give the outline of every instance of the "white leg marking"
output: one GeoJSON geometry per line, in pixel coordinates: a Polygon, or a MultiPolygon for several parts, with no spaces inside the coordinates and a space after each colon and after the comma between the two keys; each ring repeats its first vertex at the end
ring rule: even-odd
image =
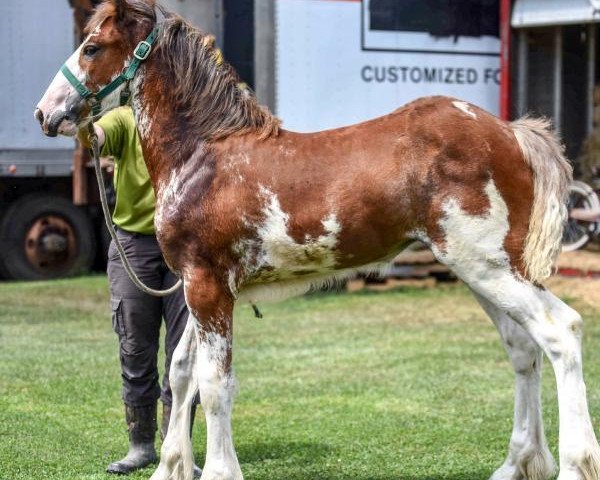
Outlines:
{"type": "Polygon", "coordinates": [[[509,271],[490,281],[480,282],[476,289],[490,301],[503,310],[529,333],[551,361],[556,377],[558,393],[560,428],[560,480],[597,480],[600,476],[600,450],[594,432],[588,410],[585,385],[583,379],[581,345],[581,318],[578,313],[547,291],[541,290],[527,282],[516,280],[509,271]]]}
{"type": "Polygon", "coordinates": [[[242,480],[243,478],[233,443],[231,424],[231,415],[235,390],[235,382],[233,374],[228,364],[231,353],[231,341],[215,333],[203,334],[198,327],[196,334],[198,349],[198,365],[196,371],[202,405],[206,417],[207,443],[206,460],[201,480],[242,480]]]}
{"type": "Polygon", "coordinates": [[[197,391],[197,386],[194,371],[197,361],[196,320],[190,315],[184,332],[174,352],[170,369],[170,377],[173,399],[169,428],[161,449],[160,463],[150,480],[192,480],[194,463],[191,440],[189,435],[190,429],[191,404],[197,391]]]}

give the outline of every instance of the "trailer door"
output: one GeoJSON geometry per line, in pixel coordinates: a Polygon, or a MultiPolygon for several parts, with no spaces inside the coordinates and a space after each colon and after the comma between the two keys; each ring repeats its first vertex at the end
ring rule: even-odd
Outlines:
{"type": "Polygon", "coordinates": [[[29,0],[1,0],[0,5],[0,43],[3,47],[3,52],[0,56],[0,92],[0,112],[0,150],[14,150],[33,149],[56,150],[73,149],[73,141],[66,138],[47,138],[41,133],[39,125],[33,118],[33,111],[37,103],[64,61],[70,56],[74,48],[74,34],[72,12],[67,1],[29,0]]]}

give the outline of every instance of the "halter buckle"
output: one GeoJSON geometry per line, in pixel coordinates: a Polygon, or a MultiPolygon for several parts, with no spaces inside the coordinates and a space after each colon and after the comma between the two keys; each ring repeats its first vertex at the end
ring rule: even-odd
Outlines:
{"type": "Polygon", "coordinates": [[[101,111],[101,102],[97,99],[95,94],[91,94],[87,99],[88,102],[91,108],[93,117],[98,117],[101,111]]]}
{"type": "Polygon", "coordinates": [[[141,61],[143,61],[148,58],[152,48],[152,46],[149,42],[144,40],[144,41],[139,42],[139,43],[136,47],[133,53],[133,56],[137,59],[141,61]]]}

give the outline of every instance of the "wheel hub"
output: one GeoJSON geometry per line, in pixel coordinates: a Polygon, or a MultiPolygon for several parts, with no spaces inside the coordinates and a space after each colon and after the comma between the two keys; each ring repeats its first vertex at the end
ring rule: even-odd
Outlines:
{"type": "Polygon", "coordinates": [[[61,217],[53,215],[46,215],[36,219],[29,228],[25,236],[25,252],[28,260],[34,268],[43,273],[56,273],[68,269],[71,265],[76,256],[76,244],[75,235],[73,229],[69,223],[61,217]]]}

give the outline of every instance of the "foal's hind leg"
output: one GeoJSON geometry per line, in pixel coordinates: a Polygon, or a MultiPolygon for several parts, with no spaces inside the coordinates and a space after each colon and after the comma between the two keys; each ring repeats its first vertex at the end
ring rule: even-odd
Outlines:
{"type": "Polygon", "coordinates": [[[510,228],[508,207],[491,180],[485,188],[490,206],[486,213],[475,215],[464,211],[459,202],[453,199],[447,200],[439,226],[444,241],[432,242],[432,249],[440,261],[449,265],[460,278],[465,281],[474,292],[484,298],[523,328],[541,348],[551,362],[556,376],[559,402],[560,440],[560,480],[600,480],[600,447],[596,439],[588,411],[585,386],[583,381],[581,344],[582,322],[579,314],[541,287],[536,286],[515,272],[505,248],[505,241],[510,228]]]}
{"type": "Polygon", "coordinates": [[[169,427],[161,449],[160,463],[150,480],[193,480],[193,454],[190,436],[191,406],[197,391],[197,385],[194,375],[197,358],[196,321],[190,316],[180,340],[173,354],[169,376],[172,392],[172,406],[169,427]]]}
{"type": "Polygon", "coordinates": [[[485,189],[490,205],[488,211],[481,214],[472,214],[465,211],[457,200],[449,198],[444,205],[444,213],[439,222],[439,231],[434,230],[436,241],[431,243],[433,251],[439,260],[447,264],[472,290],[522,327],[541,348],[553,365],[558,393],[560,432],[559,448],[560,452],[560,471],[559,480],[600,480],[600,451],[588,410],[581,360],[581,318],[577,312],[570,308],[549,292],[525,279],[514,271],[511,261],[505,250],[505,240],[510,229],[508,207],[491,179],[485,189]]]}
{"type": "Polygon", "coordinates": [[[507,460],[492,476],[490,480],[548,480],[557,468],[547,445],[544,431],[541,407],[541,382],[542,351],[527,332],[501,310],[481,296],[475,294],[476,298],[497,327],[516,374],[515,386],[514,421],[507,460]]]}
{"type": "Polygon", "coordinates": [[[542,349],[551,362],[556,376],[559,405],[560,437],[559,443],[560,457],[560,471],[559,480],[600,480],[600,451],[589,416],[582,370],[582,354],[581,350],[582,322],[578,313],[547,291],[515,276],[511,270],[495,267],[489,267],[487,272],[478,278],[468,278],[472,276],[463,271],[463,275],[475,292],[504,312],[524,329],[542,349]]]}
{"type": "Polygon", "coordinates": [[[582,319],[578,313],[548,291],[531,286],[531,291],[535,292],[538,302],[533,321],[525,317],[525,327],[540,345],[552,363],[556,376],[559,406],[560,438],[559,442],[561,471],[558,480],[600,480],[600,451],[589,414],[582,368],[582,319]]]}

